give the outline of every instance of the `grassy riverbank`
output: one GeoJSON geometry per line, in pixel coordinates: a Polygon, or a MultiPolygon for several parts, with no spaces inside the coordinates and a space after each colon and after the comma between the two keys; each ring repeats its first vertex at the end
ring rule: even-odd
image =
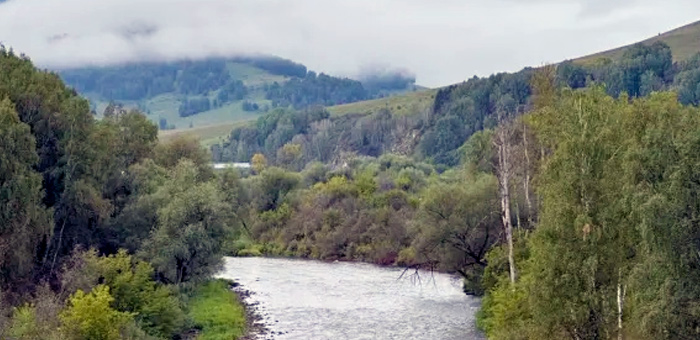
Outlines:
{"type": "Polygon", "coordinates": [[[231,290],[227,281],[220,279],[209,281],[195,288],[188,303],[189,307],[189,315],[195,326],[200,332],[197,337],[198,340],[222,340],[239,339],[245,334],[246,328],[246,315],[244,306],[240,303],[235,293],[231,290]]]}

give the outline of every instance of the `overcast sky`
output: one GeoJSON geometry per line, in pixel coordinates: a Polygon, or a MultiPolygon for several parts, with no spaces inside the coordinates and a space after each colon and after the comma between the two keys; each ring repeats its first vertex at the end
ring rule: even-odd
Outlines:
{"type": "Polygon", "coordinates": [[[40,66],[53,68],[112,63],[148,59],[196,58],[214,55],[256,54],[273,54],[303,63],[311,69],[336,75],[355,76],[363,69],[378,67],[406,68],[417,75],[417,83],[428,86],[438,86],[458,82],[475,75],[483,76],[502,71],[515,71],[524,67],[571,58],[634,42],[700,19],[700,0],[331,0],[10,0],[0,4],[0,42],[28,55],[40,66]]]}

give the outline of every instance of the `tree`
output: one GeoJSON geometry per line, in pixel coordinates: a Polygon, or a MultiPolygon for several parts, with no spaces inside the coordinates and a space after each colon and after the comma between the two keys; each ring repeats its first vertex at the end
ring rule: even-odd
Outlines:
{"type": "Polygon", "coordinates": [[[251,162],[251,164],[254,171],[259,174],[263,172],[267,165],[267,160],[266,158],[263,154],[257,153],[252,157],[251,162]]]}
{"type": "Polygon", "coordinates": [[[282,148],[278,149],[277,156],[277,162],[281,164],[287,168],[291,170],[298,170],[299,164],[302,154],[301,146],[298,144],[286,143],[282,148]]]}
{"type": "Polygon", "coordinates": [[[256,202],[259,211],[265,211],[277,209],[283,201],[286,195],[298,186],[301,181],[300,175],[292,173],[276,167],[272,167],[263,171],[257,179],[256,188],[258,190],[256,202]]]}
{"type": "Polygon", "coordinates": [[[496,168],[496,177],[498,178],[501,206],[501,212],[502,222],[508,247],[509,276],[512,285],[516,280],[516,271],[513,244],[513,229],[511,217],[511,195],[510,188],[514,170],[512,156],[512,148],[511,143],[513,131],[513,124],[511,119],[507,118],[506,112],[499,113],[499,125],[496,129],[494,143],[497,149],[498,161],[496,168]]]}
{"type": "Polygon", "coordinates": [[[223,242],[232,230],[228,224],[231,219],[223,198],[214,181],[206,182],[198,182],[198,170],[190,160],[183,160],[170,173],[171,180],[154,194],[166,198],[164,205],[158,209],[158,225],[143,245],[140,256],[150,262],[163,282],[176,284],[203,279],[216,272],[221,263],[223,252],[223,242]]]}
{"type": "Polygon", "coordinates": [[[116,152],[121,163],[116,167],[123,169],[146,158],[152,158],[152,153],[157,143],[157,138],[158,128],[144,114],[133,110],[107,120],[116,126],[118,130],[116,152]]]}
{"type": "Polygon", "coordinates": [[[458,272],[467,281],[471,294],[481,295],[483,291],[479,284],[483,271],[487,264],[485,257],[488,250],[499,241],[500,232],[498,182],[494,176],[483,174],[473,176],[464,174],[465,179],[457,185],[453,183],[441,183],[429,186],[422,197],[422,203],[418,214],[419,234],[414,241],[414,246],[419,254],[427,260],[436,261],[441,269],[458,272]]]}
{"type": "Polygon", "coordinates": [[[11,102],[6,98],[0,101],[0,288],[23,288],[30,283],[25,280],[30,279],[40,255],[40,243],[48,238],[50,233],[50,215],[42,205],[41,178],[33,169],[38,160],[35,150],[35,142],[28,125],[21,122],[11,102]]]}
{"type": "Polygon", "coordinates": [[[158,144],[154,151],[154,161],[159,165],[166,168],[173,168],[183,160],[186,159],[192,162],[198,168],[198,179],[204,181],[213,177],[213,171],[211,165],[211,157],[207,150],[203,148],[197,138],[190,136],[178,136],[167,142],[158,144]]]}
{"type": "Polygon", "coordinates": [[[529,240],[530,259],[523,270],[525,288],[528,294],[531,322],[530,337],[600,338],[621,332],[617,322],[622,309],[618,310],[618,290],[624,290],[625,279],[635,255],[634,245],[637,241],[636,233],[627,219],[628,213],[627,199],[622,195],[630,184],[619,170],[627,168],[622,163],[625,151],[620,149],[628,145],[624,140],[631,126],[619,123],[634,116],[628,113],[627,98],[614,100],[606,95],[601,87],[582,91],[567,91],[550,107],[539,110],[532,117],[533,125],[542,140],[553,142],[544,146],[552,150],[552,155],[547,159],[540,176],[544,179],[538,188],[542,201],[539,223],[535,232],[529,240]]]}

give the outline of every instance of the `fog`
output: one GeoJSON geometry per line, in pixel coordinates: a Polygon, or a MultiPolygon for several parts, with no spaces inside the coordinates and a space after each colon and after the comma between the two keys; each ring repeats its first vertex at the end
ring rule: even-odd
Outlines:
{"type": "Polygon", "coordinates": [[[312,70],[343,76],[357,77],[378,66],[415,75],[417,85],[438,86],[458,82],[474,75],[483,75],[567,59],[634,42],[696,20],[700,9],[700,1],[680,0],[657,1],[643,0],[606,1],[602,0],[460,0],[351,0],[98,0],[10,0],[0,3],[0,42],[30,57],[41,67],[60,68],[121,63],[130,61],[163,60],[256,54],[271,54],[301,62],[312,70]]]}

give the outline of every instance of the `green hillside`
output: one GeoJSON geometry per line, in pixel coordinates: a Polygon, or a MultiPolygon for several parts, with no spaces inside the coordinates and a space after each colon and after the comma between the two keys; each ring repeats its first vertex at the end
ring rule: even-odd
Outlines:
{"type": "MultiPolygon", "coordinates": [[[[147,113],[149,119],[158,124],[163,118],[167,123],[168,129],[180,130],[203,126],[210,126],[216,124],[229,124],[243,120],[253,119],[259,115],[261,110],[247,111],[243,109],[243,102],[256,103],[261,108],[270,107],[271,102],[265,99],[265,93],[264,88],[275,83],[284,83],[291,77],[271,73],[255,66],[238,62],[226,62],[225,69],[231,80],[242,82],[248,90],[243,99],[239,100],[232,100],[195,114],[183,118],[179,113],[179,109],[185,99],[198,95],[177,93],[177,91],[170,91],[152,96],[137,99],[109,98],[96,92],[87,92],[83,93],[90,101],[97,115],[101,115],[112,100],[121,104],[128,108],[135,108],[147,113]]],[[[212,101],[216,100],[220,90],[216,89],[202,96],[212,101]]]]}
{"type": "MultiPolygon", "coordinates": [[[[164,135],[177,135],[193,128],[206,127],[197,131],[209,131],[201,138],[211,140],[221,136],[220,129],[209,129],[216,124],[228,125],[253,119],[273,108],[289,108],[297,110],[316,105],[331,106],[396,95],[421,89],[415,85],[415,77],[400,72],[384,71],[368,76],[361,81],[347,78],[336,77],[308,70],[304,65],[278,57],[259,56],[253,57],[210,58],[198,60],[182,60],[170,62],[142,62],[117,65],[61,70],[57,72],[65,82],[87,98],[99,118],[111,103],[127,109],[137,109],[147,114],[149,119],[159,125],[160,130],[178,130],[164,135]],[[216,130],[215,136],[208,134],[216,130]]],[[[410,103],[398,103],[393,107],[408,107],[410,103]]]]}
{"type": "MultiPolygon", "coordinates": [[[[671,49],[674,61],[683,61],[687,60],[696,54],[700,52],[700,21],[692,23],[645,40],[641,42],[646,45],[650,45],[656,42],[662,42],[668,45],[671,49]]],[[[590,55],[575,59],[574,62],[582,64],[590,64],[602,58],[608,58],[612,60],[620,59],[626,50],[635,45],[633,44],[624,46],[590,55]]]]}
{"type": "MultiPolygon", "coordinates": [[[[206,112],[187,118],[196,118],[191,129],[186,121],[184,127],[175,129],[159,131],[159,140],[167,141],[177,136],[186,135],[194,136],[201,140],[203,145],[208,146],[222,142],[228,136],[233,128],[249,124],[261,115],[248,112],[240,112],[236,113],[239,107],[230,109],[226,107],[206,112]]],[[[430,109],[433,104],[437,89],[423,89],[418,91],[383,98],[327,107],[328,112],[333,116],[339,116],[353,114],[371,115],[385,109],[396,115],[408,115],[423,112],[430,109]]],[[[161,115],[173,115],[173,111],[161,110],[161,115]]]]}
{"type": "MultiPolygon", "coordinates": [[[[276,112],[264,115],[257,124],[235,129],[222,143],[211,148],[217,161],[247,161],[256,153],[263,153],[270,163],[284,157],[286,143],[298,144],[303,152],[299,157],[303,165],[313,161],[343,163],[345,154],[375,157],[387,152],[411,156],[443,166],[455,166],[464,160],[464,143],[479,132],[497,126],[499,114],[519,115],[531,110],[533,92],[531,86],[535,68],[527,67],[518,72],[494,74],[488,77],[473,77],[461,83],[437,89],[391,97],[327,107],[326,112],[307,110],[276,112]]],[[[569,61],[543,68],[541,72],[549,72],[556,86],[581,89],[593,82],[603,86],[607,95],[616,98],[623,94],[633,98],[645,97],[659,91],[674,91],[682,105],[700,105],[700,93],[697,89],[700,82],[700,54],[685,56],[691,50],[677,41],[688,40],[693,35],[687,32],[700,27],[696,25],[661,35],[669,41],[654,41],[649,44],[636,44],[620,50],[621,55],[602,63],[583,64],[569,61]],[[687,59],[681,62],[673,59],[682,54],[687,59]],[[681,54],[671,46],[684,46],[681,54]]]]}
{"type": "Polygon", "coordinates": [[[408,93],[377,99],[352,103],[333,106],[327,108],[332,115],[341,115],[353,113],[368,114],[373,114],[385,108],[395,114],[402,115],[421,112],[431,107],[437,90],[433,89],[424,89],[408,93]]]}

